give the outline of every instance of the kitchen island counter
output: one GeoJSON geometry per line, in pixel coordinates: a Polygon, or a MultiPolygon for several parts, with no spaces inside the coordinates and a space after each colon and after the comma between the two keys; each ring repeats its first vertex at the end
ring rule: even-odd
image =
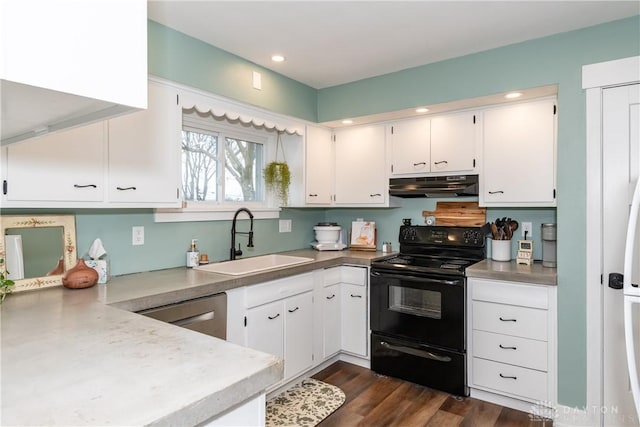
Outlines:
{"type": "Polygon", "coordinates": [[[313,257],[314,261],[302,265],[235,277],[178,268],[115,277],[108,284],[77,290],[56,287],[10,295],[1,306],[2,383],[0,425],[185,425],[195,425],[211,419],[262,393],[283,377],[283,361],[277,357],[129,312],[166,304],[340,264],[369,265],[372,260],[391,255],[372,252],[321,252],[301,250],[286,252],[292,255],[313,257]]]}

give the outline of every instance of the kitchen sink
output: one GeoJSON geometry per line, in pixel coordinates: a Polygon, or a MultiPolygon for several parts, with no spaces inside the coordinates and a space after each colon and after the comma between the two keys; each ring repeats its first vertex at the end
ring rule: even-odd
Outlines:
{"type": "Polygon", "coordinates": [[[274,254],[266,255],[216,263],[194,267],[195,270],[230,275],[241,275],[269,270],[284,267],[310,262],[315,260],[313,258],[274,254]]]}

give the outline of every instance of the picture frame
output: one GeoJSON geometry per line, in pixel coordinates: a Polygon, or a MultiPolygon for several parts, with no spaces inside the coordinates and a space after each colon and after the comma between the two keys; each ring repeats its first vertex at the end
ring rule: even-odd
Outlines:
{"type": "Polygon", "coordinates": [[[359,250],[369,250],[376,251],[376,239],[377,235],[374,221],[353,221],[351,228],[350,249],[359,250]]]}

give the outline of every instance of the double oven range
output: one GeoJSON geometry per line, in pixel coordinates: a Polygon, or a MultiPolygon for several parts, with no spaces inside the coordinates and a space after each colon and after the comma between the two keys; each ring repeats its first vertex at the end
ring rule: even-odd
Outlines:
{"type": "Polygon", "coordinates": [[[400,252],[397,256],[372,263],[370,283],[371,349],[371,369],[378,373],[403,379],[460,396],[468,396],[466,373],[466,289],[465,268],[485,258],[485,235],[480,227],[409,226],[400,226],[400,252]]]}

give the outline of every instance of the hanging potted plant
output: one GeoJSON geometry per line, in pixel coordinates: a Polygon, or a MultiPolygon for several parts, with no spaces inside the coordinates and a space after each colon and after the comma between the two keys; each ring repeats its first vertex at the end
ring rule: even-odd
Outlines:
{"type": "Polygon", "coordinates": [[[263,172],[264,178],[267,190],[277,196],[282,206],[286,206],[288,201],[289,192],[289,188],[291,181],[291,176],[289,167],[284,157],[284,149],[281,145],[281,132],[278,132],[276,147],[276,156],[275,161],[268,163],[263,172]],[[282,151],[283,161],[278,161],[278,153],[279,147],[282,151]]]}
{"type": "Polygon", "coordinates": [[[13,280],[7,279],[8,272],[4,271],[2,267],[4,263],[4,258],[0,258],[0,304],[2,303],[7,295],[12,292],[12,288],[15,284],[13,280]]]}

